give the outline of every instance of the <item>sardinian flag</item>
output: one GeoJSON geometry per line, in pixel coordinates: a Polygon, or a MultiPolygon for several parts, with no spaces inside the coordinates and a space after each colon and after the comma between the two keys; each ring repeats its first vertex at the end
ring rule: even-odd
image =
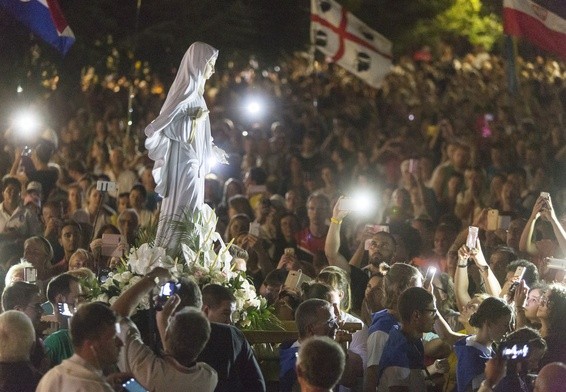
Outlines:
{"type": "Polygon", "coordinates": [[[566,1],[562,0],[504,0],[504,6],[503,13],[505,34],[523,37],[530,41],[534,44],[544,49],[557,54],[563,58],[566,58],[566,1]]]}
{"type": "Polygon", "coordinates": [[[57,0],[0,0],[0,6],[6,9],[7,12],[26,26],[45,41],[59,50],[63,55],[67,52],[74,42],[75,38],[62,13],[57,0]]]}
{"type": "Polygon", "coordinates": [[[339,65],[363,80],[374,88],[379,88],[384,77],[390,71],[392,56],[391,51],[392,45],[390,41],[375,31],[371,29],[352,14],[348,12],[339,4],[332,0],[311,0],[311,40],[315,47],[339,65]]]}

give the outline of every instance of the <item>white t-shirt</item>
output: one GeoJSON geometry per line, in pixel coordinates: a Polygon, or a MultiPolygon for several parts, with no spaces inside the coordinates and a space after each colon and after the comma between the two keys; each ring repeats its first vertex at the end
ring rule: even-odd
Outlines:
{"type": "Polygon", "coordinates": [[[185,390],[200,391],[204,392],[208,391],[213,392],[218,382],[218,377],[216,371],[206,363],[199,362],[184,371],[180,370],[167,360],[155,354],[141,339],[139,331],[131,320],[124,318],[121,322],[121,330],[119,336],[124,344],[120,354],[119,367],[121,371],[132,373],[137,381],[148,390],[155,392],[168,392],[185,390]]]}
{"type": "Polygon", "coordinates": [[[42,378],[35,392],[77,392],[81,391],[90,392],[114,392],[112,386],[106,382],[105,378],[101,371],[90,366],[80,357],[76,353],[70,358],[65,360],[59,365],[48,371],[42,378]]]}

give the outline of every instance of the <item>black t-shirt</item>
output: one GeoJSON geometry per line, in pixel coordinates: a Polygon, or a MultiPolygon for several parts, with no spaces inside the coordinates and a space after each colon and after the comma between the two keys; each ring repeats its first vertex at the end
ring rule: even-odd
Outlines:
{"type": "Polygon", "coordinates": [[[365,296],[365,290],[369,281],[369,276],[367,272],[355,266],[350,266],[350,280],[351,282],[350,287],[352,298],[352,309],[355,311],[359,311],[362,306],[362,302],[365,296]]]}
{"type": "Polygon", "coordinates": [[[211,331],[210,338],[205,347],[197,359],[197,362],[205,362],[216,370],[218,374],[218,382],[215,392],[262,392],[266,390],[265,382],[261,370],[250,345],[241,331],[235,327],[229,325],[214,323],[210,323],[211,327],[211,331]]]}
{"type": "Polygon", "coordinates": [[[34,181],[41,183],[42,187],[42,200],[45,202],[52,191],[56,186],[56,183],[58,179],[58,173],[56,169],[48,169],[46,170],[40,170],[26,171],[29,182],[34,181]]]}

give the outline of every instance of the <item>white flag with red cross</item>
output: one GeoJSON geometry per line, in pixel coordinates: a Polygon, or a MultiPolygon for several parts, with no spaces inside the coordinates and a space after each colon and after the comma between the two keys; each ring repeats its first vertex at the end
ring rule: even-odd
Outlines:
{"type": "Polygon", "coordinates": [[[389,73],[392,63],[392,43],[382,35],[370,28],[336,2],[332,0],[311,0],[311,41],[315,47],[327,56],[334,62],[375,88],[379,88],[384,77],[389,73]]]}

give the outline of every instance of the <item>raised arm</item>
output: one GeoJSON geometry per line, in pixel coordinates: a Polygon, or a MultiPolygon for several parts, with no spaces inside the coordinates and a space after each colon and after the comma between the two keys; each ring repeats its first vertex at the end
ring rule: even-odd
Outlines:
{"type": "Polygon", "coordinates": [[[522,233],[519,244],[519,250],[522,252],[526,252],[529,254],[534,256],[538,254],[538,251],[535,245],[532,241],[533,234],[536,221],[541,215],[541,211],[545,205],[546,202],[544,198],[539,197],[535,203],[532,212],[522,233]]]}
{"type": "Polygon", "coordinates": [[[465,306],[471,299],[471,298],[468,292],[469,285],[468,268],[468,260],[470,256],[470,252],[468,247],[466,245],[462,245],[458,251],[458,256],[454,280],[455,292],[457,305],[460,312],[462,312],[465,306]]]}
{"type": "Polygon", "coordinates": [[[340,228],[342,221],[347,215],[349,210],[339,210],[340,202],[344,198],[340,196],[333,209],[333,215],[330,224],[325,243],[325,253],[330,265],[339,267],[349,273],[350,273],[350,265],[344,256],[339,253],[340,243],[340,228]]]}
{"type": "Polygon", "coordinates": [[[553,230],[558,242],[562,253],[566,255],[566,231],[561,224],[556,215],[552,203],[550,196],[546,201],[546,208],[543,209],[541,213],[542,217],[550,222],[552,226],[553,230]]]}
{"type": "Polygon", "coordinates": [[[453,331],[446,321],[438,311],[437,314],[437,318],[435,322],[435,331],[444,342],[452,347],[457,341],[466,336],[466,335],[458,333],[453,331]]]}
{"type": "Polygon", "coordinates": [[[139,281],[127,290],[121,294],[111,307],[117,314],[123,317],[129,317],[134,311],[137,306],[144,296],[149,294],[156,285],[155,278],[164,279],[169,279],[170,275],[168,271],[161,267],[157,267],[145,276],[139,281]]]}
{"type": "Polygon", "coordinates": [[[471,258],[475,263],[479,270],[483,281],[484,281],[486,290],[487,293],[492,296],[499,297],[501,291],[501,287],[499,282],[490,268],[485,258],[481,248],[480,240],[478,238],[476,244],[477,247],[476,250],[471,253],[471,258]]]}

